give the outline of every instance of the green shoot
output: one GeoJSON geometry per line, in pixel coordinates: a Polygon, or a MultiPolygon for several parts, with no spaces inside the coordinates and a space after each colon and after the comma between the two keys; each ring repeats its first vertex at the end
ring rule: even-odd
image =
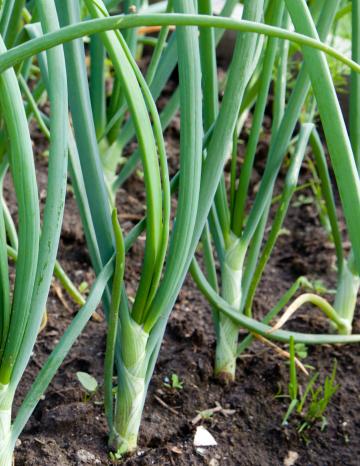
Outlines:
{"type": "Polygon", "coordinates": [[[85,372],[77,372],[76,375],[78,380],[85,391],[85,395],[84,402],[88,402],[90,398],[94,396],[97,391],[98,387],[98,383],[96,379],[92,376],[89,374],[85,372]]]}
{"type": "Polygon", "coordinates": [[[177,374],[172,374],[171,376],[171,380],[170,380],[167,378],[164,379],[164,385],[165,387],[177,390],[182,390],[183,388],[183,384],[177,374]]]}
{"type": "Polygon", "coordinates": [[[301,359],[303,359],[307,358],[308,354],[308,350],[307,346],[302,343],[296,343],[295,346],[295,352],[297,357],[301,359]]]}
{"type": "Polygon", "coordinates": [[[295,341],[292,336],[290,339],[289,351],[290,357],[289,361],[290,363],[290,380],[288,386],[288,390],[290,402],[288,409],[284,417],[282,423],[282,427],[288,424],[288,420],[292,413],[298,405],[298,385],[296,369],[295,356],[295,341]]]}
{"type": "MultiPolygon", "coordinates": [[[[301,407],[301,411],[303,413],[304,421],[299,428],[299,433],[310,427],[320,420],[324,421],[324,414],[331,400],[338,390],[339,389],[339,385],[335,383],[337,365],[335,359],[331,375],[326,377],[323,386],[313,387],[316,379],[312,379],[313,381],[309,389],[305,391],[304,396],[300,403],[299,408],[301,407]],[[311,397],[307,408],[304,414],[304,405],[306,398],[310,395],[311,397]]],[[[323,421],[322,426],[326,425],[323,421]]]]}

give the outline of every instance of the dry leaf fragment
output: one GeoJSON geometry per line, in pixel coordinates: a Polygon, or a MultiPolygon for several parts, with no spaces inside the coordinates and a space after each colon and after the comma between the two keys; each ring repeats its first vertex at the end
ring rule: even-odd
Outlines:
{"type": "Polygon", "coordinates": [[[184,452],[181,449],[175,446],[171,448],[171,451],[176,454],[180,455],[184,452]]]}

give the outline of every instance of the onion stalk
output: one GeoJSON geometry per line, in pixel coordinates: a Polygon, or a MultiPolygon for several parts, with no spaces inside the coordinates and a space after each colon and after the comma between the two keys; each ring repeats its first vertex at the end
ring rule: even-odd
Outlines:
{"type": "MultiPolygon", "coordinates": [[[[258,257],[267,217],[269,201],[265,196],[270,196],[281,159],[273,153],[275,148],[279,154],[286,149],[286,141],[290,142],[290,136],[295,126],[296,119],[300,117],[301,105],[310,87],[303,71],[293,92],[285,112],[282,109],[285,104],[275,107],[275,121],[279,122],[272,127],[274,133],[267,164],[270,172],[265,171],[255,203],[246,221],[245,207],[250,176],[266,98],[261,102],[261,96],[267,97],[270,82],[264,77],[270,77],[274,60],[275,44],[268,43],[268,54],[264,59],[262,83],[262,90],[260,87],[251,133],[238,183],[238,189],[231,194],[230,227],[226,212],[226,200],[223,196],[223,203],[215,202],[225,249],[222,253],[217,250],[221,265],[222,296],[233,308],[237,308],[240,313],[244,312],[250,317],[254,294],[279,232],[296,185],[297,175],[291,175],[289,170],[290,177],[285,183],[285,190],[272,226],[270,236],[263,248],[262,255],[258,257]]],[[[341,261],[339,271],[338,293],[333,307],[324,303],[324,310],[340,333],[349,334],[359,285],[357,271],[349,268],[348,263],[341,261]]],[[[235,376],[238,330],[237,326],[221,314],[215,324],[217,339],[215,374],[225,380],[233,380],[235,376]]],[[[319,29],[320,35],[326,37],[339,2],[329,2],[320,18],[319,29]]],[[[301,149],[303,158],[308,140],[312,133],[312,127],[308,126],[303,135],[305,143],[301,149]]],[[[282,11],[277,4],[278,14],[277,22],[282,20],[282,11]]],[[[193,266],[193,272],[199,284],[199,275],[193,266]]],[[[321,298],[312,301],[322,307],[321,298]]],[[[284,96],[283,90],[279,87],[276,91],[284,96]]],[[[232,170],[236,170],[236,163],[232,163],[232,170]]],[[[350,151],[348,158],[351,164],[352,156],[350,151]]],[[[235,179],[232,175],[232,186],[235,186],[235,179]]],[[[211,270],[207,264],[208,276],[211,270]]],[[[339,177],[341,183],[345,177],[339,177]]],[[[309,54],[318,53],[312,50],[309,54]]],[[[355,188],[352,194],[356,194],[355,188]]]]}
{"type": "MultiPolygon", "coordinates": [[[[10,412],[15,391],[30,357],[41,322],[50,285],[60,235],[67,178],[67,148],[64,138],[66,134],[67,108],[66,104],[67,92],[66,82],[59,84],[58,79],[64,78],[65,65],[61,46],[48,53],[51,70],[51,74],[55,76],[50,91],[50,97],[53,113],[51,119],[52,133],[50,143],[50,155],[48,195],[44,213],[43,230],[40,237],[40,218],[34,164],[31,143],[25,111],[22,101],[19,86],[14,71],[10,69],[1,75],[0,97],[4,118],[11,141],[9,155],[10,168],[13,178],[19,206],[19,221],[18,252],[13,299],[10,307],[8,280],[4,275],[7,269],[7,259],[4,255],[7,251],[4,233],[4,221],[2,221],[2,305],[2,332],[0,362],[2,430],[4,431],[4,439],[1,448],[0,464],[4,465],[11,464],[13,444],[10,440],[10,412]]],[[[45,4],[41,0],[37,2],[44,29],[50,31],[59,28],[56,15],[47,16],[44,12],[45,4]]],[[[5,52],[5,45],[1,41],[1,48],[5,52]]],[[[55,7],[51,4],[50,9],[55,7]]]]}

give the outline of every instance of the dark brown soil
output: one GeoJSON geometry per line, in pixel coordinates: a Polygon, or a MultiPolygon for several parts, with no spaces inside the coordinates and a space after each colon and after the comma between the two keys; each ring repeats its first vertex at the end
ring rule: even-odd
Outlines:
{"type": "MultiPolygon", "coordinates": [[[[309,348],[305,363],[314,366],[320,373],[321,380],[330,373],[335,358],[338,366],[336,380],[341,385],[326,413],[327,427],[322,431],[317,423],[303,436],[296,432],[301,419],[293,417],[286,428],[280,425],[288,405],[288,400],[275,395],[287,392],[289,365],[275,352],[257,341],[238,361],[236,383],[226,386],[220,384],[211,376],[214,351],[214,336],[209,305],[196,288],[191,279],[187,278],[171,317],[146,403],[141,430],[138,453],[119,462],[126,465],[292,465],[358,465],[360,456],[359,374],[360,345],[309,348]],[[197,449],[192,445],[197,425],[203,425],[216,439],[217,447],[197,449]],[[223,409],[208,419],[203,419],[195,426],[192,421],[199,411],[214,408],[218,403],[223,409]],[[177,374],[183,385],[182,389],[167,388],[163,383],[173,374],[177,374]]],[[[21,466],[62,466],[88,464],[110,465],[107,447],[107,428],[103,413],[101,390],[89,401],[76,378],[76,371],[85,371],[102,381],[106,326],[104,322],[91,321],[65,361],[27,425],[16,450],[16,465],[21,466]]],[[[299,275],[306,275],[311,279],[321,279],[331,288],[335,276],[332,270],[334,251],[318,221],[313,204],[293,206],[286,222],[287,234],[281,236],[257,294],[254,310],[259,317],[272,307],[299,275]]],[[[20,403],[35,375],[58,341],[77,309],[65,295],[60,301],[56,285],[52,289],[48,304],[49,319],[46,329],[41,333],[28,369],[21,383],[16,402],[20,403]]],[[[75,282],[92,281],[93,277],[73,195],[69,190],[59,257],[62,264],[75,282]]],[[[141,182],[135,175],[120,192],[119,201],[122,224],[127,231],[144,212],[144,196],[141,182]]],[[[289,322],[289,328],[309,332],[328,332],[328,324],[322,315],[310,308],[305,308],[289,322]]],[[[136,289],[136,282],[141,265],[141,248],[137,245],[127,257],[127,286],[130,293],[136,289]]],[[[46,180],[46,160],[38,153],[37,160],[40,189],[44,188],[46,180]]],[[[176,121],[168,133],[168,147],[176,149],[179,125],[176,121]]],[[[11,184],[6,183],[6,195],[12,207],[11,184]]],[[[258,171],[264,165],[260,153],[258,171]]],[[[359,319],[353,331],[360,332],[359,319]]],[[[303,387],[306,378],[300,377],[303,387]]]]}

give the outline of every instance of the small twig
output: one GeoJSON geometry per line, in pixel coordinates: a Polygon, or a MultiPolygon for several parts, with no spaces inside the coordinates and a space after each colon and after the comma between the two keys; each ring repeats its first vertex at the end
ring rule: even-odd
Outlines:
{"type": "MultiPolygon", "coordinates": [[[[290,353],[286,351],[281,348],[274,343],[260,335],[253,333],[253,336],[264,344],[270,347],[276,351],[279,355],[287,359],[291,358],[290,357],[290,353]]],[[[309,375],[308,371],[306,369],[299,359],[295,357],[295,363],[300,370],[307,375],[309,375]]]]}
{"type": "Polygon", "coordinates": [[[40,370],[41,370],[43,366],[33,357],[32,356],[31,362],[40,370]]]}
{"type": "Polygon", "coordinates": [[[74,310],[70,308],[63,294],[62,290],[55,280],[52,281],[53,288],[57,297],[66,310],[71,314],[75,313],[74,312],[74,310]]]}
{"type": "Polygon", "coordinates": [[[207,409],[200,412],[191,420],[192,424],[195,425],[201,421],[204,417],[213,415],[214,413],[222,411],[222,407],[220,405],[213,408],[207,409]]]}
{"type": "Polygon", "coordinates": [[[138,221],[142,219],[142,216],[138,214],[126,213],[124,213],[120,215],[120,219],[124,221],[127,220],[131,220],[138,221]]]}
{"type": "MultiPolygon", "coordinates": [[[[69,306],[65,298],[62,290],[55,280],[54,279],[52,285],[56,295],[59,300],[66,310],[72,315],[75,313],[73,309],[69,306]]],[[[99,313],[95,311],[92,315],[92,320],[96,322],[100,323],[104,320],[103,319],[99,313]]]]}
{"type": "Polygon", "coordinates": [[[203,418],[207,416],[211,416],[216,413],[218,412],[226,416],[231,415],[235,413],[235,410],[225,409],[217,402],[216,401],[216,406],[213,408],[206,409],[199,412],[191,421],[193,425],[195,425],[200,422],[203,418]]]}
{"type": "Polygon", "coordinates": [[[172,413],[177,416],[179,415],[178,411],[177,411],[173,408],[167,404],[159,397],[155,395],[154,396],[155,400],[159,402],[158,403],[167,409],[172,413]]]}
{"type": "MultiPolygon", "coordinates": [[[[139,35],[143,35],[160,31],[162,27],[160,26],[143,26],[138,29],[138,33],[139,35]]],[[[169,26],[169,30],[173,31],[174,29],[175,31],[175,26],[169,26]]]]}

